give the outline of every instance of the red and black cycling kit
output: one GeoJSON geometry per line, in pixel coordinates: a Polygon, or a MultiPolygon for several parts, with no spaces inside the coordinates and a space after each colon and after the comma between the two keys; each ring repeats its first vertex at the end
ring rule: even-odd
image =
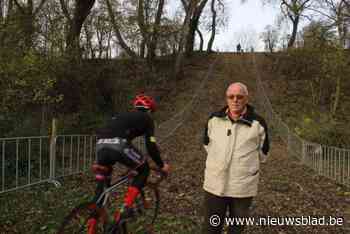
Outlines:
{"type": "Polygon", "coordinates": [[[131,143],[134,138],[144,135],[146,148],[150,156],[154,161],[158,167],[162,168],[164,164],[160,156],[160,153],[155,141],[154,132],[155,129],[154,122],[149,113],[139,110],[131,112],[126,112],[117,114],[109,120],[105,126],[97,131],[97,135],[98,139],[96,147],[97,153],[97,164],[105,166],[110,166],[118,162],[130,168],[136,168],[138,174],[131,185],[141,190],[144,185],[149,174],[149,167],[144,155],[131,143]]]}

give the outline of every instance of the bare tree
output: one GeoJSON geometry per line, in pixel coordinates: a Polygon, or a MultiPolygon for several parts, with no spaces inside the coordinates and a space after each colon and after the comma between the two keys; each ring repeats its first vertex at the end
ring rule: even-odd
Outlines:
{"type": "Polygon", "coordinates": [[[69,27],[66,38],[66,44],[67,52],[72,55],[76,56],[80,55],[79,39],[80,37],[81,31],[83,24],[90,12],[95,3],[96,0],[75,0],[74,5],[73,16],[71,16],[68,9],[68,5],[64,0],[60,0],[61,7],[64,14],[68,21],[68,25],[69,27]]]}
{"type": "Polygon", "coordinates": [[[175,78],[179,78],[181,74],[184,54],[184,45],[187,45],[188,36],[190,29],[190,27],[191,19],[194,13],[196,5],[197,5],[197,0],[191,0],[188,4],[183,0],[182,0],[185,10],[186,13],[182,28],[180,34],[179,46],[178,51],[177,57],[175,63],[174,72],[174,76],[175,78]]]}
{"type": "Polygon", "coordinates": [[[289,19],[292,23],[292,31],[289,38],[288,43],[288,48],[293,47],[297,35],[299,23],[302,17],[307,17],[304,13],[309,9],[311,8],[315,1],[316,0],[265,0],[265,2],[274,3],[279,3],[282,14],[289,19]]]}
{"type": "Polygon", "coordinates": [[[164,5],[165,1],[163,0],[158,0],[158,4],[155,16],[154,22],[152,23],[152,27],[146,23],[145,16],[145,11],[146,13],[144,5],[149,5],[149,0],[143,1],[145,0],[138,0],[138,22],[141,33],[143,38],[143,42],[147,48],[147,58],[150,63],[152,62],[155,56],[155,52],[157,47],[157,43],[159,35],[159,30],[161,22],[161,19],[163,12],[164,5]],[[153,30],[149,30],[149,28],[152,28],[153,30]]]}
{"type": "Polygon", "coordinates": [[[4,10],[4,4],[5,0],[0,0],[0,23],[2,23],[5,17],[4,10]]]}
{"type": "Polygon", "coordinates": [[[111,4],[110,0],[106,0],[106,3],[108,11],[109,16],[111,20],[112,25],[114,30],[114,32],[118,40],[118,42],[121,47],[128,55],[129,56],[133,58],[137,58],[138,57],[136,53],[128,46],[123,37],[120,31],[120,27],[115,18],[115,14],[111,4]]]}
{"type": "Polygon", "coordinates": [[[60,3],[57,1],[47,1],[42,10],[39,12],[37,17],[38,21],[38,34],[36,39],[43,42],[36,45],[36,49],[41,49],[45,54],[50,55],[60,55],[64,54],[65,50],[66,34],[67,29],[67,25],[61,9],[60,3]]]}
{"type": "Polygon", "coordinates": [[[207,50],[208,52],[212,52],[212,49],[215,38],[218,32],[218,28],[221,27],[225,26],[227,21],[227,17],[225,15],[225,10],[224,12],[225,6],[222,0],[212,0],[211,3],[210,9],[211,13],[211,21],[209,29],[210,29],[211,34],[210,38],[208,42],[207,50]],[[217,4],[217,11],[215,8],[216,2],[217,4]]]}
{"type": "Polygon", "coordinates": [[[275,48],[276,48],[278,41],[279,38],[278,31],[270,25],[268,25],[264,28],[266,29],[261,33],[261,38],[263,41],[265,45],[265,50],[267,50],[273,53],[275,48]]]}
{"type": "Polygon", "coordinates": [[[187,37],[186,42],[186,55],[188,56],[193,52],[195,39],[195,33],[197,28],[198,28],[200,20],[204,7],[205,7],[208,0],[191,0],[185,1],[187,0],[181,0],[182,3],[185,9],[189,9],[189,6],[192,5],[193,7],[193,11],[190,17],[189,22],[187,37]]]}
{"type": "Polygon", "coordinates": [[[199,51],[201,51],[202,53],[203,49],[204,41],[203,36],[199,28],[197,28],[196,31],[199,36],[200,40],[199,51]]]}
{"type": "Polygon", "coordinates": [[[243,28],[236,32],[235,31],[234,41],[234,45],[240,44],[242,48],[242,50],[246,51],[251,48],[256,48],[257,44],[258,46],[258,41],[259,41],[257,32],[252,28],[243,28]]]}
{"type": "Polygon", "coordinates": [[[4,47],[5,43],[5,41],[9,33],[7,31],[9,24],[11,13],[13,9],[13,0],[7,0],[9,1],[1,0],[1,13],[0,26],[2,30],[0,30],[0,47],[4,47]]]}
{"type": "Polygon", "coordinates": [[[326,20],[330,22],[329,27],[336,27],[337,31],[338,31],[339,39],[340,44],[346,47],[346,41],[348,37],[350,24],[350,1],[348,0],[321,0],[317,6],[317,7],[309,9],[317,13],[326,18],[326,20]]]}
{"type": "Polygon", "coordinates": [[[208,44],[207,51],[208,53],[212,52],[212,48],[214,41],[216,33],[216,18],[217,14],[215,8],[215,0],[211,0],[211,5],[212,19],[211,34],[208,44]]]}
{"type": "Polygon", "coordinates": [[[20,28],[23,33],[24,37],[24,44],[25,50],[32,48],[34,37],[33,39],[35,32],[35,19],[38,13],[46,2],[48,0],[42,0],[37,4],[33,0],[29,0],[25,3],[27,4],[21,3],[17,0],[10,0],[8,4],[9,9],[8,13],[13,10],[12,9],[14,3],[14,5],[18,10],[19,15],[18,16],[19,24],[20,28]]]}
{"type": "Polygon", "coordinates": [[[293,28],[292,27],[292,32],[288,42],[288,48],[292,47],[293,46],[296,39],[298,28],[299,23],[304,11],[311,6],[312,0],[282,0],[281,5],[281,9],[284,15],[288,17],[292,22],[293,28]]]}

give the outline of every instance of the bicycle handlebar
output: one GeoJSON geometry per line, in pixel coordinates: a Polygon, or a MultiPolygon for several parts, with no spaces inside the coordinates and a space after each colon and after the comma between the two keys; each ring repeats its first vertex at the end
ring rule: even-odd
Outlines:
{"type": "MultiPolygon", "coordinates": [[[[154,186],[158,186],[161,182],[162,181],[169,175],[163,171],[159,168],[155,166],[151,165],[149,167],[151,171],[155,172],[158,178],[154,181],[147,181],[147,185],[154,186]]],[[[125,173],[121,176],[128,176],[130,178],[134,177],[139,173],[136,170],[136,168],[132,169],[130,169],[125,173]]]]}
{"type": "Polygon", "coordinates": [[[158,186],[161,182],[162,181],[169,175],[163,171],[159,168],[158,167],[150,166],[150,170],[156,172],[156,173],[158,177],[158,179],[154,181],[150,182],[152,181],[147,181],[147,184],[153,186],[158,186]]]}

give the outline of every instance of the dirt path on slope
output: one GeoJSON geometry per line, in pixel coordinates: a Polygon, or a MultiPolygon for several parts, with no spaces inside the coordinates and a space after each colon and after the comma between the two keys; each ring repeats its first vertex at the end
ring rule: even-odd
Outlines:
{"type": "MultiPolygon", "coordinates": [[[[175,216],[185,216],[190,218],[196,228],[189,228],[189,233],[198,233],[201,222],[201,208],[203,192],[202,187],[206,155],[201,143],[204,127],[210,112],[220,109],[224,104],[224,93],[228,84],[235,81],[242,81],[248,85],[254,103],[255,73],[249,55],[240,56],[232,54],[223,54],[215,67],[215,71],[205,87],[207,94],[201,96],[199,104],[194,107],[193,114],[175,133],[175,135],[161,145],[172,165],[173,172],[170,178],[170,183],[163,187],[163,212],[175,216]]],[[[259,192],[252,207],[252,216],[257,217],[297,217],[306,216],[318,217],[325,216],[328,220],[328,216],[337,217],[346,217],[349,213],[349,198],[337,195],[340,188],[331,181],[325,178],[317,176],[314,172],[303,166],[296,160],[287,156],[285,147],[278,139],[274,139],[270,156],[266,164],[262,165],[259,192]]],[[[245,233],[276,233],[280,234],[289,233],[350,233],[349,223],[342,226],[251,226],[247,227],[245,233]]],[[[161,233],[173,233],[175,230],[165,230],[161,233]]]]}

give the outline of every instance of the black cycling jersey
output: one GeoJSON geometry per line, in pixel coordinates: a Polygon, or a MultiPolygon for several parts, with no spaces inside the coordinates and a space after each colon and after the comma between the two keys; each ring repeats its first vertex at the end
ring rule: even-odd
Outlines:
{"type": "Polygon", "coordinates": [[[139,111],[132,112],[119,113],[113,116],[111,120],[107,122],[106,126],[105,126],[97,131],[97,135],[98,139],[108,139],[116,137],[126,139],[129,143],[135,138],[141,136],[145,136],[145,141],[146,147],[148,152],[151,157],[159,167],[163,167],[164,164],[162,160],[157,146],[155,141],[154,132],[154,121],[147,112],[139,111]]]}

